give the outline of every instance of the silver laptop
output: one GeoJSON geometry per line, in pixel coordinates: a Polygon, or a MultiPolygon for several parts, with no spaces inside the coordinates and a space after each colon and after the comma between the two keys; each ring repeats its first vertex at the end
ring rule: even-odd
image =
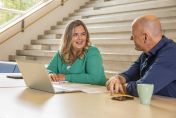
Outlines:
{"type": "Polygon", "coordinates": [[[19,60],[17,59],[16,61],[18,64],[20,71],[21,72],[23,77],[26,84],[29,88],[39,90],[48,92],[53,93],[57,93],[74,92],[81,92],[77,90],[69,90],[63,89],[58,86],[56,86],[53,84],[48,76],[48,73],[46,69],[44,64],[38,62],[27,60],[19,60]]]}

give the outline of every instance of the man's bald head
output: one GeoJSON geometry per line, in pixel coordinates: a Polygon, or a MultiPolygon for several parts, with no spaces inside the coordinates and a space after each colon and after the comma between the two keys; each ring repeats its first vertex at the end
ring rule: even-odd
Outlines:
{"type": "Polygon", "coordinates": [[[133,21],[132,26],[133,28],[134,26],[136,30],[136,28],[138,29],[142,32],[147,32],[153,37],[162,37],[162,31],[161,24],[159,20],[156,16],[152,15],[145,15],[147,16],[143,16],[138,18],[133,21]]]}
{"type": "Polygon", "coordinates": [[[131,40],[134,40],[135,45],[135,49],[137,50],[146,52],[146,53],[150,51],[161,39],[163,34],[162,31],[161,24],[159,20],[156,16],[150,15],[145,15],[147,16],[143,16],[138,18],[133,21],[132,26],[132,36],[131,40]]]}

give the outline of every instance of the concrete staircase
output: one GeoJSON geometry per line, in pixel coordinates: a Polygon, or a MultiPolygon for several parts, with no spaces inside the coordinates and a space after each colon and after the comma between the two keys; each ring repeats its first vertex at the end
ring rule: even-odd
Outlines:
{"type": "Polygon", "coordinates": [[[37,39],[31,40],[31,45],[25,45],[23,50],[17,50],[15,55],[10,55],[8,59],[13,61],[17,58],[30,59],[38,61],[45,63],[48,63],[52,56],[57,51],[60,44],[60,39],[67,23],[75,19],[81,19],[87,26],[90,33],[91,40],[93,44],[97,46],[101,52],[104,62],[104,69],[105,67],[107,77],[109,77],[116,73],[121,72],[128,68],[132,61],[136,60],[136,59],[141,52],[135,51],[134,47],[133,42],[129,40],[131,35],[131,27],[130,27],[132,20],[139,16],[146,14],[152,14],[158,16],[160,19],[165,33],[169,38],[176,39],[176,34],[175,36],[176,28],[176,0],[92,0],[85,5],[80,8],[80,9],[76,11],[67,18],[64,18],[63,21],[58,21],[55,26],[51,26],[50,29],[45,31],[43,35],[39,35],[37,39]]]}

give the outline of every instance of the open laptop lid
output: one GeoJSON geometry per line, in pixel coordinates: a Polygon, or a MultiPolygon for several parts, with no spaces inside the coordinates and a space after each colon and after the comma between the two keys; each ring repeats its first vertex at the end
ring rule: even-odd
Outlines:
{"type": "Polygon", "coordinates": [[[25,82],[28,87],[34,89],[40,90],[48,92],[55,93],[54,89],[50,80],[48,76],[48,74],[44,64],[34,61],[30,60],[21,60],[17,59],[16,61],[18,64],[20,71],[21,72],[25,82]]]}

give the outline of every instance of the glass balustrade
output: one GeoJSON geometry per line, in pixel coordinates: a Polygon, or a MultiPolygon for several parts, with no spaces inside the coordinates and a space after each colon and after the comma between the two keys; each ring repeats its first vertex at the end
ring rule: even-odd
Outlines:
{"type": "Polygon", "coordinates": [[[35,7],[36,7],[41,4],[47,1],[48,0],[0,0],[0,28],[5,24],[10,21],[15,19],[20,16],[24,14],[29,10],[35,7]]]}

